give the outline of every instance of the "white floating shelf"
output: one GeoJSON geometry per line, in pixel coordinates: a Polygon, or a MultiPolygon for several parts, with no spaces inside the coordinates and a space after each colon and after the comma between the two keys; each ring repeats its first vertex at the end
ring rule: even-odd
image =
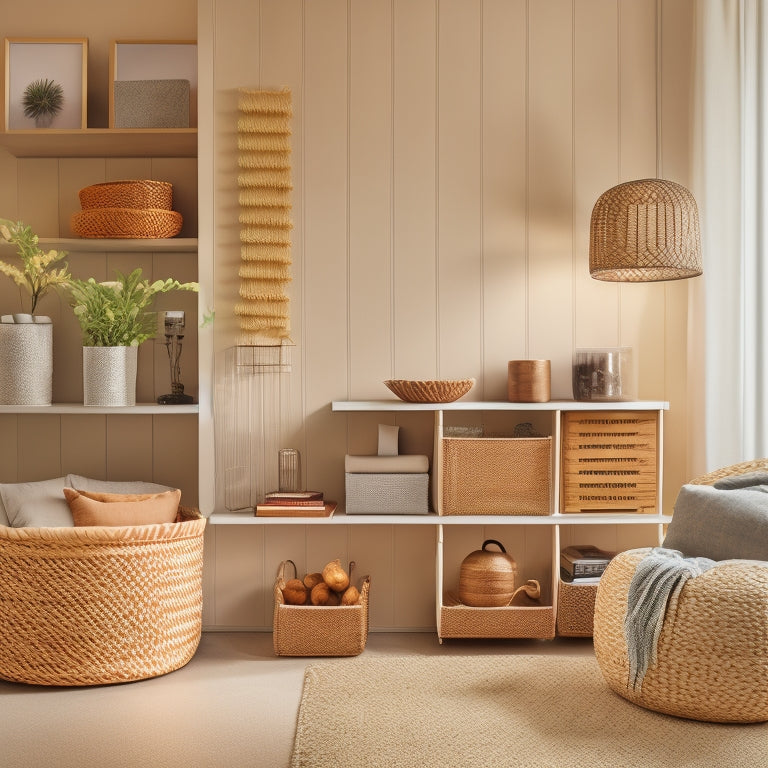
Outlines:
{"type": "Polygon", "coordinates": [[[99,406],[86,406],[81,403],[55,403],[49,406],[26,406],[8,405],[0,406],[0,414],[44,414],[48,415],[59,414],[91,415],[96,414],[119,415],[164,415],[195,414],[199,413],[199,404],[171,405],[162,405],[155,403],[139,403],[134,406],[105,407],[99,406]]]}

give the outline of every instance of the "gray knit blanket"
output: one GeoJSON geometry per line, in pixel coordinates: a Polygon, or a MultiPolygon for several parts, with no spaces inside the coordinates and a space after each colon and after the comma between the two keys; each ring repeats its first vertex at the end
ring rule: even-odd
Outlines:
{"type": "Polygon", "coordinates": [[[646,671],[655,663],[658,640],[665,618],[669,601],[678,595],[688,579],[699,575],[714,566],[717,562],[703,557],[685,558],[680,551],[658,547],[652,549],[638,564],[629,587],[627,612],[624,625],[629,661],[629,682],[633,690],[640,692],[646,671]]]}

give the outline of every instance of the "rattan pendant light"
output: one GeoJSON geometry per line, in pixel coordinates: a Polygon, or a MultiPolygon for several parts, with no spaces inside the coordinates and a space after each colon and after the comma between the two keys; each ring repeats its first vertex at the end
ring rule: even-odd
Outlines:
{"type": "Polygon", "coordinates": [[[590,275],[597,280],[620,282],[649,282],[684,279],[702,274],[699,218],[695,199],[688,189],[674,182],[660,179],[645,179],[622,183],[604,192],[598,199],[592,212],[590,231],[590,275]]]}

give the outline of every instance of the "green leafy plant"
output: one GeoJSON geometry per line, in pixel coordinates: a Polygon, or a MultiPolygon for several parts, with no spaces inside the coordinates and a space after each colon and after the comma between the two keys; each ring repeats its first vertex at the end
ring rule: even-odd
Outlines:
{"type": "Polygon", "coordinates": [[[182,283],[171,278],[151,282],[147,279],[142,279],[142,270],[138,268],[128,275],[117,272],[117,281],[98,282],[91,278],[85,281],[74,279],[69,280],[70,304],[80,324],[84,346],[137,346],[155,335],[157,331],[156,313],[150,308],[158,294],[176,290],[198,291],[198,284],[194,282],[182,283]]]}
{"type": "Polygon", "coordinates": [[[43,116],[56,116],[63,108],[64,96],[63,86],[46,78],[33,81],[25,88],[22,101],[25,116],[37,120],[43,116]]]}
{"type": "Polygon", "coordinates": [[[31,228],[21,223],[0,218],[0,236],[4,241],[16,246],[18,256],[21,261],[21,268],[0,260],[0,272],[11,278],[18,286],[29,293],[31,297],[31,307],[30,312],[34,313],[39,301],[51,288],[67,285],[70,279],[67,263],[56,267],[67,254],[67,252],[54,250],[44,251],[38,247],[38,237],[31,228]]]}

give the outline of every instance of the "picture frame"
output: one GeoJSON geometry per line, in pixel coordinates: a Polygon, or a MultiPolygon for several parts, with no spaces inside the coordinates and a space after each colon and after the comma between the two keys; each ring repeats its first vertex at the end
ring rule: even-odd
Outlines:
{"type": "Polygon", "coordinates": [[[87,66],[88,38],[25,38],[5,38],[5,87],[4,126],[6,131],[25,130],[84,130],[87,126],[87,66]]]}
{"type": "Polygon", "coordinates": [[[197,42],[193,40],[113,40],[110,52],[109,128],[139,128],[152,129],[197,128],[197,42]]]}

